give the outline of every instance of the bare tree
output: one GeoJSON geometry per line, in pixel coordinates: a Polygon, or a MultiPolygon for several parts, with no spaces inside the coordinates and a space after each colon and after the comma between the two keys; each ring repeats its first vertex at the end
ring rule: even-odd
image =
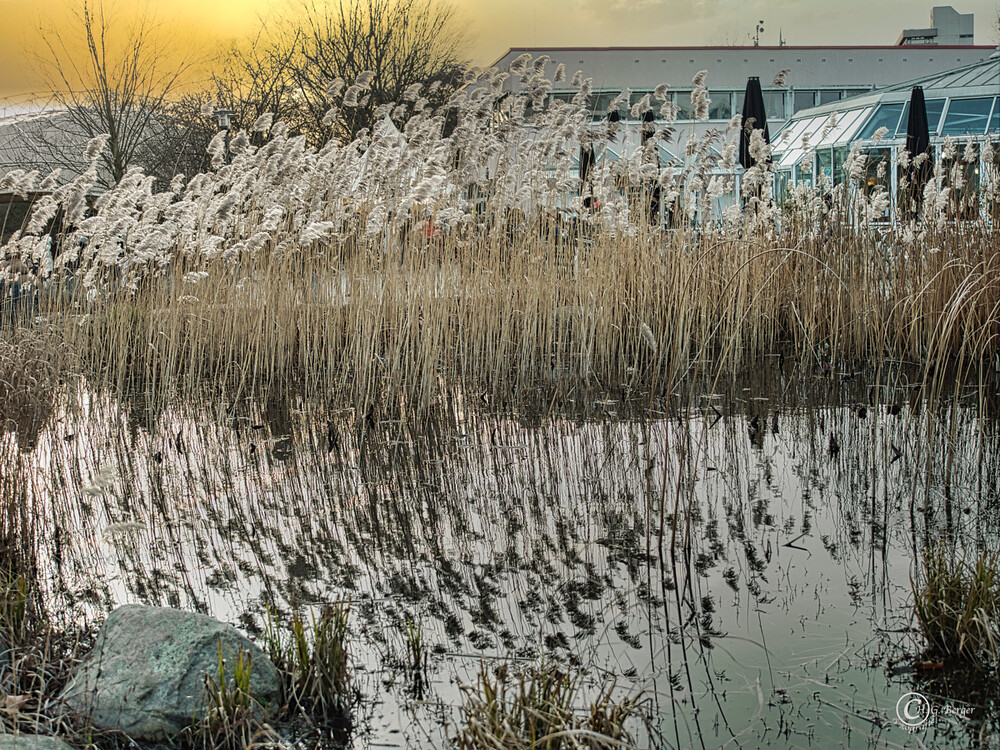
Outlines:
{"type": "Polygon", "coordinates": [[[43,69],[78,138],[69,138],[67,143],[46,142],[54,161],[61,155],[63,163],[72,168],[79,163],[79,154],[65,152],[70,148],[77,149],[79,138],[88,139],[101,134],[109,135],[102,157],[103,179],[116,183],[134,163],[143,166],[148,173],[169,178],[177,154],[164,144],[177,141],[176,122],[165,115],[166,106],[189,62],[170,60],[163,45],[154,42],[154,26],[147,15],[141,15],[122,37],[106,13],[103,3],[85,0],[78,15],[85,51],[83,55],[75,54],[73,44],[61,32],[53,30],[42,32],[48,56],[43,61],[43,69]]]}
{"type": "Polygon", "coordinates": [[[291,58],[301,99],[302,127],[318,143],[333,135],[348,140],[363,128],[370,128],[380,107],[402,104],[404,91],[413,83],[427,84],[423,93],[434,104],[446,99],[462,83],[460,54],[465,44],[465,34],[452,5],[436,0],[361,0],[347,4],[342,0],[337,6],[320,10],[314,5],[307,6],[299,47],[301,54],[291,58]],[[359,99],[358,106],[340,108],[335,121],[323,120],[329,109],[326,93],[331,82],[339,78],[350,84],[363,71],[372,71],[371,83],[359,99]],[[429,92],[429,83],[440,81],[434,92],[429,92]]]}
{"type": "Polygon", "coordinates": [[[207,152],[208,145],[219,129],[216,114],[218,100],[213,92],[204,90],[186,93],[174,99],[164,102],[162,112],[157,120],[170,126],[158,129],[159,139],[158,145],[164,152],[164,165],[170,169],[161,174],[172,176],[179,173],[189,177],[209,168],[210,158],[207,152]]]}
{"type": "Polygon", "coordinates": [[[272,34],[263,26],[255,38],[243,43],[235,43],[226,50],[219,60],[212,74],[212,86],[217,103],[232,112],[234,126],[249,129],[258,118],[267,113],[292,125],[300,124],[302,120],[302,98],[299,94],[295,72],[298,66],[297,57],[301,54],[300,42],[304,32],[298,28],[286,28],[272,34]]]}

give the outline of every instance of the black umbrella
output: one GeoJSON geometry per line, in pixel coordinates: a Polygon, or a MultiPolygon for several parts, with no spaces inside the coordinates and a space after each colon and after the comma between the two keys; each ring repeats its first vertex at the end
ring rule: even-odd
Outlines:
{"type": "MultiPolygon", "coordinates": [[[[585,147],[581,146],[580,152],[579,163],[580,190],[582,194],[586,192],[586,187],[590,172],[596,160],[596,154],[593,146],[585,147]]],[[[587,209],[591,207],[593,200],[592,196],[588,196],[584,198],[584,205],[587,209]]]]}
{"type": "Polygon", "coordinates": [[[755,129],[763,130],[765,142],[770,143],[762,91],[758,76],[748,78],[745,94],[742,116],[742,124],[740,138],[739,161],[744,168],[750,168],[755,162],[749,153],[750,141],[750,130],[755,129]]]}
{"type": "Polygon", "coordinates": [[[655,118],[652,110],[647,110],[643,115],[640,130],[642,145],[645,145],[655,133],[655,126],[654,122],[655,118]]]}
{"type": "Polygon", "coordinates": [[[579,177],[582,185],[588,180],[591,169],[596,159],[595,151],[593,146],[585,147],[581,146],[579,161],[579,177]]]}
{"type": "MultiPolygon", "coordinates": [[[[932,160],[930,154],[930,144],[929,125],[924,94],[921,86],[915,86],[912,90],[909,108],[906,137],[906,148],[912,162],[909,170],[910,192],[911,198],[916,201],[918,209],[922,194],[922,189],[932,173],[932,160]],[[921,154],[926,155],[919,165],[914,164],[913,160],[921,154]]],[[[911,209],[908,204],[905,210],[911,209]]]]}
{"type": "Polygon", "coordinates": [[[614,140],[616,137],[620,128],[620,124],[621,116],[617,109],[612,111],[607,114],[607,136],[609,140],[614,140]]]}
{"type": "MultiPolygon", "coordinates": [[[[654,180],[648,190],[647,196],[648,200],[647,212],[649,223],[653,225],[657,224],[660,210],[660,199],[661,193],[658,181],[654,180]]],[[[643,116],[640,131],[642,145],[644,148],[655,133],[654,116],[652,110],[647,110],[643,116]]],[[[658,167],[658,153],[654,155],[656,156],[658,167]]]]}

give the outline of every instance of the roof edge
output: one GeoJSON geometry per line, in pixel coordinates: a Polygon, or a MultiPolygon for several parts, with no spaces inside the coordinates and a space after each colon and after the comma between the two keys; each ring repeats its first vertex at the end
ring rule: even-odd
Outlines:
{"type": "Polygon", "coordinates": [[[497,59],[497,62],[513,52],[521,53],[534,51],[555,52],[588,51],[648,51],[693,50],[715,51],[730,50],[750,51],[755,50],[782,51],[809,50],[910,50],[968,50],[977,51],[996,50],[996,45],[924,45],[900,46],[890,44],[886,45],[784,45],[778,46],[762,45],[758,46],[744,45],[694,46],[690,45],[670,46],[588,46],[548,47],[542,46],[520,47],[511,47],[497,59]]]}

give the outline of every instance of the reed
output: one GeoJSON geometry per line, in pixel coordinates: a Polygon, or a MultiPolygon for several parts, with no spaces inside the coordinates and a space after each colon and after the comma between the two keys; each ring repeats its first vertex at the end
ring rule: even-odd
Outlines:
{"type": "Polygon", "coordinates": [[[30,507],[28,487],[30,473],[27,463],[14,442],[0,434],[0,637],[6,649],[30,643],[45,626],[45,615],[39,583],[35,515],[30,507]]]}
{"type": "Polygon", "coordinates": [[[625,726],[641,713],[641,695],[618,701],[613,696],[613,686],[606,686],[586,708],[576,705],[583,699],[580,676],[574,677],[555,666],[545,664],[515,674],[504,664],[492,672],[485,666],[481,669],[476,686],[466,686],[464,699],[460,708],[461,724],[451,741],[458,750],[470,750],[487,747],[508,750],[557,750],[570,747],[615,748],[636,747],[625,726]]]}
{"type": "Polygon", "coordinates": [[[15,432],[22,449],[29,450],[34,447],[39,433],[46,425],[53,412],[61,383],[77,372],[76,361],[64,332],[56,327],[43,324],[2,327],[0,323],[0,401],[2,405],[0,430],[15,432]]]}
{"type": "Polygon", "coordinates": [[[229,654],[233,662],[231,668],[227,668],[226,659],[220,638],[218,649],[218,666],[216,675],[205,675],[205,690],[207,709],[204,717],[193,722],[191,730],[193,744],[208,750],[241,750],[250,746],[263,726],[260,720],[261,708],[251,693],[252,658],[240,648],[235,655],[229,654]]]}
{"type": "MultiPolygon", "coordinates": [[[[329,143],[315,151],[277,122],[266,144],[241,147],[212,172],[174,181],[161,193],[136,169],[95,199],[91,217],[69,215],[68,230],[53,248],[43,231],[48,215],[74,194],[94,188],[87,173],[46,202],[0,253],[38,288],[37,309],[93,384],[163,397],[190,394],[210,384],[228,398],[293,392],[353,406],[363,413],[389,405],[424,411],[452,388],[513,400],[542,387],[560,393],[596,386],[623,391],[668,387],[705,359],[729,374],[765,353],[779,351],[808,360],[912,360],[940,373],[940,363],[960,361],[968,372],[992,363],[997,353],[1000,247],[993,220],[999,191],[955,184],[958,149],[944,149],[921,215],[880,223],[887,195],[867,190],[863,154],[852,150],[839,185],[799,186],[783,197],[771,195],[773,176],[765,162],[743,174],[743,195],[730,182],[739,123],[696,141],[684,163],[659,164],[651,148],[595,169],[588,184],[581,185],[572,162],[582,141],[614,145],[620,134],[593,132],[586,119],[587,83],[575,102],[537,100],[538,90],[502,98],[494,70],[442,108],[410,112],[349,144],[329,143]],[[642,207],[654,179],[661,186],[669,216],[665,229],[649,223],[642,207]],[[731,205],[720,217],[709,213],[719,200],[731,205]],[[600,209],[584,205],[584,192],[596,198],[600,209]]],[[[673,137],[669,120],[658,125],[652,143],[673,137]]]]}
{"type": "Polygon", "coordinates": [[[930,656],[942,657],[982,669],[993,669],[1000,663],[1000,553],[987,551],[976,555],[962,556],[954,550],[939,544],[927,549],[924,554],[921,578],[912,582],[915,613],[930,656]]]}
{"type": "Polygon", "coordinates": [[[996,236],[970,239],[966,231],[937,240],[951,260],[939,267],[925,263],[912,275],[901,269],[886,270],[886,252],[863,238],[843,238],[836,248],[791,238],[780,249],[747,241],[700,242],[682,232],[645,242],[626,237],[598,236],[587,245],[569,249],[526,236],[506,247],[501,259],[489,236],[467,242],[448,240],[441,249],[448,259],[441,264],[426,248],[409,246],[403,264],[390,263],[378,247],[361,248],[345,266],[331,248],[294,264],[261,259],[249,273],[215,261],[200,265],[211,279],[195,295],[175,295],[185,274],[170,272],[141,297],[119,295],[82,316],[64,316],[60,335],[93,383],[114,389],[159,395],[190,395],[211,384],[227,397],[299,393],[368,412],[369,406],[397,402],[423,412],[449,388],[488,393],[494,400],[511,399],[541,388],[562,392],[599,385],[612,390],[635,390],[688,373],[694,362],[712,358],[720,372],[735,372],[763,354],[780,351],[805,360],[880,362],[888,358],[921,362],[931,371],[959,359],[969,371],[990,364],[996,352],[999,294],[996,236]],[[980,257],[983,245],[996,245],[991,255],[980,257]]]}
{"type": "Polygon", "coordinates": [[[407,616],[403,623],[402,629],[406,645],[406,654],[407,664],[411,671],[418,674],[426,674],[429,654],[423,632],[423,622],[419,619],[415,620],[407,616]]]}
{"type": "Polygon", "coordinates": [[[290,706],[303,712],[310,717],[339,722],[347,720],[356,695],[351,683],[348,641],[349,602],[339,602],[323,608],[319,616],[307,622],[300,613],[293,615],[287,623],[282,622],[277,613],[269,609],[265,634],[266,647],[270,657],[283,676],[285,697],[290,706]]]}

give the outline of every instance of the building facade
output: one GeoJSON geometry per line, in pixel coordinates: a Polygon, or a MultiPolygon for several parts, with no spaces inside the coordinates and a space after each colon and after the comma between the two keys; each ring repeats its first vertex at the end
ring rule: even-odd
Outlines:
{"type": "MultiPolygon", "coordinates": [[[[699,135],[707,129],[720,127],[741,110],[747,77],[759,76],[763,89],[769,127],[775,131],[799,111],[833,103],[916,77],[930,75],[986,59],[996,50],[991,46],[926,46],[746,47],[572,48],[513,48],[493,64],[502,71],[525,52],[536,58],[547,54],[546,75],[551,79],[558,63],[565,64],[568,82],[576,69],[592,80],[593,93],[590,108],[595,121],[606,117],[609,103],[626,88],[631,89],[630,103],[634,103],[663,83],[670,85],[669,96],[678,109],[676,124],[680,133],[699,135]],[[694,120],[690,97],[693,77],[701,70],[709,71],[706,84],[711,102],[707,120],[694,120]],[[777,73],[788,70],[785,86],[770,85],[777,73]]],[[[577,91],[565,82],[552,85],[552,97],[570,99],[577,91]]],[[[505,90],[516,91],[521,85],[513,75],[504,83],[505,90]]],[[[623,105],[619,113],[625,123],[629,122],[628,107],[623,105]]]]}
{"type": "Polygon", "coordinates": [[[926,28],[904,29],[897,41],[897,45],[906,46],[935,45],[941,46],[960,45],[974,45],[974,14],[960,14],[952,6],[936,6],[931,10],[930,19],[930,26],[926,28]]]}

